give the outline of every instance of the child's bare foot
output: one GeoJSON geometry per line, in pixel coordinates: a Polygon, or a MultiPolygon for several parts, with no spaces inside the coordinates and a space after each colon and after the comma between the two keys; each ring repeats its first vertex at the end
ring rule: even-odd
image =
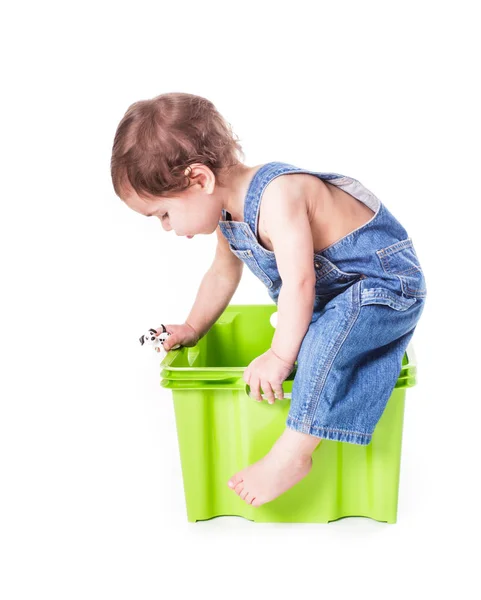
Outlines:
{"type": "Polygon", "coordinates": [[[320,441],[318,438],[286,428],[267,455],[255,463],[231,477],[228,484],[242,499],[256,507],[271,501],[292,487],[308,474],[312,465],[311,454],[320,441]]]}

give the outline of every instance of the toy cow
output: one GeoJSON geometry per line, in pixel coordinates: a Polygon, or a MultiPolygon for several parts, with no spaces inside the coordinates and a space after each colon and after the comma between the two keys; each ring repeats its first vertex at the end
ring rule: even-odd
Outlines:
{"type": "MultiPolygon", "coordinates": [[[[156,329],[149,329],[148,333],[143,335],[139,339],[142,346],[145,342],[146,343],[152,346],[156,352],[160,352],[166,356],[166,352],[163,347],[163,343],[171,334],[168,332],[163,324],[161,324],[160,327],[162,329],[161,333],[157,335],[156,329]]],[[[176,349],[180,347],[180,344],[178,344],[174,346],[173,345],[172,349],[176,349]]]]}

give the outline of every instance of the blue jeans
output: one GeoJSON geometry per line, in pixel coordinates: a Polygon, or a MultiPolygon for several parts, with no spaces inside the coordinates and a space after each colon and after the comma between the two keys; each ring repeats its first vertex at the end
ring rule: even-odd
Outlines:
{"type": "Polygon", "coordinates": [[[289,173],[309,173],[343,189],[376,212],[370,221],[313,256],[316,277],[313,316],[297,356],[297,369],[293,383],[290,409],[286,425],[291,429],[321,438],[367,445],[398,379],[404,355],[424,307],[426,295],[425,279],[412,240],[404,228],[377,197],[356,180],[339,174],[303,170],[285,163],[268,163],[255,173],[246,196],[244,212],[245,222],[220,221],[219,225],[234,254],[240,258],[265,285],[271,298],[276,304],[282,284],[274,254],[259,244],[256,235],[260,201],[265,188],[275,177],[289,173]]]}

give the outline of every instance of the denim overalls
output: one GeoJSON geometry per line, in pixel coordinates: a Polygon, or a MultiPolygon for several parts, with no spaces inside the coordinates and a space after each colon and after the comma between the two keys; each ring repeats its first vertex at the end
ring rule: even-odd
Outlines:
{"type": "Polygon", "coordinates": [[[249,186],[245,200],[244,222],[226,220],[226,211],[219,226],[231,249],[266,286],[270,297],[276,304],[282,283],[276,264],[275,253],[261,246],[256,237],[260,202],[266,186],[277,176],[293,173],[304,173],[316,176],[340,188],[370,207],[375,213],[370,221],[319,252],[313,253],[313,264],[316,275],[313,315],[297,356],[297,369],[293,383],[290,409],[286,425],[292,429],[321,438],[367,445],[397,381],[401,369],[402,359],[424,307],[426,292],[425,279],[411,239],[404,228],[374,194],[353,178],[337,174],[304,170],[283,162],[271,162],[262,166],[255,174],[249,186]]]}

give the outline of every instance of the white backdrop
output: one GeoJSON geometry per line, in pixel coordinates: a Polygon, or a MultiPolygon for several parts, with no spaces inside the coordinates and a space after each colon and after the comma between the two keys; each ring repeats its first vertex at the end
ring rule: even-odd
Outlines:
{"type": "MultiPolygon", "coordinates": [[[[194,594],[214,598],[334,594],[338,598],[401,598],[414,591],[432,596],[443,591],[474,598],[479,585],[470,542],[479,539],[479,337],[479,199],[480,152],[479,35],[472,2],[299,2],[292,3],[28,2],[2,10],[2,195],[1,246],[2,258],[0,468],[0,595],[6,600],[39,598],[150,599],[194,594]],[[190,525],[186,517],[171,392],[160,388],[157,356],[137,342],[146,327],[185,320],[199,284],[214,255],[215,235],[187,239],[163,232],[159,222],[131,211],[113,194],[109,167],[114,131],[130,103],[172,90],[208,96],[239,134],[249,166],[277,160],[315,170],[334,171],[354,176],[375,193],[406,228],[413,239],[428,282],[428,302],[413,340],[418,362],[418,386],[407,391],[398,520],[395,526],[355,517],[326,525],[255,524],[232,516],[190,525]]],[[[264,286],[247,269],[231,303],[270,303],[264,286]]]]}

